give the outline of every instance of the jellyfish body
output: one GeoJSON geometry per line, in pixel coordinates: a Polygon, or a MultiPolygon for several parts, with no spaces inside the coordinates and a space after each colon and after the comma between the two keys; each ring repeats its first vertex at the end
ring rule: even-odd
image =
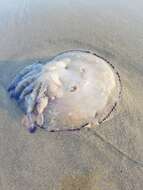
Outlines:
{"type": "Polygon", "coordinates": [[[74,50],[59,54],[45,64],[35,64],[25,67],[12,81],[8,89],[11,97],[14,98],[23,109],[25,113],[23,123],[30,128],[30,132],[35,131],[37,126],[45,128],[50,131],[56,130],[73,129],[78,128],[92,121],[98,124],[107,117],[119,99],[121,91],[121,87],[119,75],[115,72],[114,67],[105,60],[88,51],[74,50]]]}

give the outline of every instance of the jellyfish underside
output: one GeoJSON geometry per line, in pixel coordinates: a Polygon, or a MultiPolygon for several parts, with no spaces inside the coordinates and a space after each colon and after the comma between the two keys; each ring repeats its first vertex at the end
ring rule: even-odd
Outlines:
{"type": "Polygon", "coordinates": [[[119,98],[119,79],[111,65],[103,59],[87,51],[78,51],[73,51],[65,52],[56,56],[45,64],[33,64],[26,67],[18,73],[11,83],[8,89],[10,96],[16,100],[25,113],[22,123],[32,132],[38,127],[46,128],[48,131],[59,130],[74,129],[79,128],[84,125],[91,122],[98,124],[107,116],[119,98]]]}

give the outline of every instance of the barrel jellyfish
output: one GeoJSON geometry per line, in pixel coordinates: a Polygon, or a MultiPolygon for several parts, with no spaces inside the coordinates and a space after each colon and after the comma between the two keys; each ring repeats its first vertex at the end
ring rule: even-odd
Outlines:
{"type": "Polygon", "coordinates": [[[23,125],[27,127],[30,132],[34,132],[38,127],[44,128],[48,131],[73,130],[78,129],[91,123],[97,125],[107,120],[117,105],[121,95],[121,82],[119,73],[117,72],[112,64],[103,58],[90,51],[82,50],[71,50],[58,54],[44,64],[40,63],[35,63],[26,67],[17,74],[8,87],[8,91],[11,98],[15,99],[19,106],[24,112],[24,116],[22,120],[23,125]]]}

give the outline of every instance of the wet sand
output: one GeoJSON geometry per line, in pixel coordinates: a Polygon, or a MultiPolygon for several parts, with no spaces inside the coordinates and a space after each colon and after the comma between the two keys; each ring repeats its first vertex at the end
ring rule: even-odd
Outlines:
{"type": "Polygon", "coordinates": [[[142,12],[143,4],[141,1],[132,1],[126,0],[116,1],[97,0],[93,1],[77,0],[57,0],[49,2],[42,0],[29,1],[27,0],[21,1],[13,0],[13,4],[10,0],[0,3],[0,190],[7,190],[80,190],[141,190],[143,186],[143,95],[142,87],[143,81],[143,65],[142,61],[143,37],[143,16],[142,12]],[[6,88],[13,76],[23,67],[35,61],[44,60],[62,51],[76,48],[89,49],[104,57],[113,63],[119,72],[121,76],[123,87],[123,96],[116,114],[114,118],[97,127],[90,129],[83,129],[79,132],[46,133],[42,129],[32,136],[20,125],[22,113],[17,106],[14,101],[11,101],[6,91],[6,88]]]}

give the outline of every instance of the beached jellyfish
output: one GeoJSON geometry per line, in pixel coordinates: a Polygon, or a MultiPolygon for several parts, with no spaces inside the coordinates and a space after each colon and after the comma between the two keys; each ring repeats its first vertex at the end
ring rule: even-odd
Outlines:
{"type": "Polygon", "coordinates": [[[78,129],[92,122],[99,124],[108,119],[111,113],[116,106],[120,98],[121,92],[121,83],[119,74],[115,70],[114,66],[104,59],[89,51],[81,50],[73,50],[58,54],[45,64],[33,64],[24,68],[23,70],[18,73],[11,83],[8,89],[10,96],[16,100],[25,113],[23,120],[23,124],[29,128],[30,132],[34,132],[37,127],[45,128],[49,131],[66,130],[73,130],[78,129]]]}

